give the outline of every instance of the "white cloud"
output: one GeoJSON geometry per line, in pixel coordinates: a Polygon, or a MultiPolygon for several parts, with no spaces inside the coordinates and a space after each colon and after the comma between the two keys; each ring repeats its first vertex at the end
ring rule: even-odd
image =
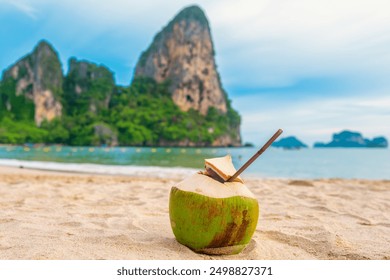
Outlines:
{"type": "MultiPolygon", "coordinates": [[[[252,74],[248,74],[248,83],[257,86],[287,86],[292,84],[304,76],[341,75],[346,77],[363,76],[367,75],[374,77],[379,73],[390,72],[390,60],[388,46],[390,42],[390,18],[388,14],[390,7],[390,2],[381,0],[367,1],[321,1],[300,0],[296,1],[268,1],[244,2],[239,2],[243,7],[245,17],[236,17],[231,9],[230,2],[221,7],[221,11],[215,11],[215,15],[209,15],[215,23],[214,33],[217,43],[221,69],[231,69],[235,67],[236,71],[226,71],[224,76],[229,85],[238,83],[237,76],[248,69],[252,74]],[[246,12],[249,8],[252,13],[246,12]]],[[[236,8],[236,14],[240,14],[241,10],[236,8]]]]}
{"type": "Polygon", "coordinates": [[[4,3],[12,6],[29,17],[33,19],[36,19],[38,14],[38,11],[28,2],[30,1],[16,0],[1,0],[0,3],[4,3]]]}
{"type": "MultiPolygon", "coordinates": [[[[348,79],[363,79],[386,81],[385,73],[390,73],[390,53],[388,47],[390,40],[390,18],[388,14],[390,2],[386,0],[345,0],[341,1],[331,0],[247,0],[241,1],[225,0],[201,1],[195,2],[203,7],[210,21],[216,46],[217,60],[223,81],[229,87],[239,86],[258,87],[281,87],[290,86],[300,81],[303,77],[338,76],[348,79]]],[[[70,40],[75,37],[79,41],[69,45],[76,48],[96,39],[105,34],[115,34],[125,42],[133,42],[139,48],[146,48],[155,34],[183,7],[193,4],[193,0],[146,0],[142,1],[130,0],[97,1],[89,0],[74,0],[60,1],[38,0],[6,0],[11,4],[33,17],[37,17],[37,11],[41,11],[41,16],[47,17],[46,28],[61,29],[64,39],[70,40]],[[75,36],[81,32],[84,36],[75,36]]]]}

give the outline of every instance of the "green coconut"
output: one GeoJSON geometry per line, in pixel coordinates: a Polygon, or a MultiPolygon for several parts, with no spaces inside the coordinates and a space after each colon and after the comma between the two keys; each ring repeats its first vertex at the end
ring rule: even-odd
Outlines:
{"type": "Polygon", "coordinates": [[[259,214],[259,206],[257,200],[239,177],[232,182],[224,182],[236,172],[231,160],[230,156],[220,158],[207,159],[205,163],[206,171],[194,174],[172,187],[170,194],[169,210],[171,226],[174,234],[178,242],[190,248],[196,252],[210,254],[235,254],[241,252],[250,241],[253,234],[256,228],[259,214]]]}

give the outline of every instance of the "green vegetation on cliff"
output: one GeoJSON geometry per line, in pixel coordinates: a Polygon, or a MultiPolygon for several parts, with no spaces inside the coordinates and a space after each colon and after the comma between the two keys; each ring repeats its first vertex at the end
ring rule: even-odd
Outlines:
{"type": "Polygon", "coordinates": [[[139,78],[134,80],[131,87],[127,88],[121,88],[112,100],[112,106],[117,110],[110,110],[110,122],[118,129],[119,135],[119,142],[128,145],[177,145],[191,142],[197,145],[209,145],[216,139],[227,131],[230,126],[230,119],[225,115],[220,113],[214,108],[210,109],[207,115],[203,116],[193,109],[186,112],[181,111],[177,105],[175,105],[168,90],[168,83],[163,83],[159,84],[148,78],[139,78]]]}
{"type": "Polygon", "coordinates": [[[4,118],[8,118],[12,120],[19,121],[34,121],[34,113],[35,107],[33,101],[29,99],[24,95],[16,95],[16,80],[10,78],[0,83],[0,121],[4,118]]]}
{"type": "Polygon", "coordinates": [[[67,115],[74,116],[87,113],[89,111],[98,114],[102,111],[108,109],[108,103],[111,96],[114,91],[115,83],[113,75],[108,68],[85,61],[78,61],[74,58],[71,58],[69,62],[69,72],[65,78],[64,82],[65,100],[64,104],[67,115]]]}
{"type": "Polygon", "coordinates": [[[9,80],[0,83],[0,143],[22,144],[27,143],[59,143],[69,145],[181,145],[193,144],[203,146],[208,146],[218,138],[228,132],[234,134],[238,132],[234,128],[240,124],[240,116],[229,106],[228,114],[223,114],[214,108],[210,108],[207,115],[203,116],[193,109],[183,113],[174,103],[169,92],[167,83],[158,84],[154,80],[146,78],[139,78],[134,80],[130,87],[122,87],[113,85],[112,80],[103,75],[101,79],[87,82],[79,79],[79,76],[68,75],[64,84],[63,103],[66,109],[61,118],[56,118],[50,122],[44,121],[39,128],[34,124],[34,103],[23,95],[15,96],[15,81],[9,80]],[[107,107],[101,106],[97,114],[91,107],[91,100],[104,100],[109,92],[110,97],[107,107]],[[76,84],[84,90],[78,95],[73,89],[76,84]]]}

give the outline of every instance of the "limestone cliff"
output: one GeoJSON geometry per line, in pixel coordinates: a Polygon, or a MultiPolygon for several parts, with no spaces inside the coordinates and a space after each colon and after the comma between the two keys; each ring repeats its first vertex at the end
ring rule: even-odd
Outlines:
{"type": "Polygon", "coordinates": [[[72,145],[142,145],[185,146],[241,146],[240,125],[240,115],[232,108],[229,100],[221,84],[214,57],[214,48],[207,19],[202,10],[195,5],[181,11],[162,31],[157,34],[148,49],[141,55],[136,67],[134,80],[129,87],[115,86],[114,73],[104,66],[73,58],[69,60],[68,72],[64,78],[58,54],[48,42],[40,41],[31,53],[23,57],[13,65],[3,72],[0,84],[0,122],[2,122],[0,142],[21,144],[26,143],[60,143],[72,145]],[[21,125],[22,129],[15,129],[14,125],[21,125]],[[31,125],[34,120],[39,129],[31,125]]]}
{"type": "MultiPolygon", "coordinates": [[[[13,80],[15,83],[15,92],[16,96],[23,95],[34,103],[34,117],[35,123],[39,126],[45,119],[49,121],[56,117],[60,117],[62,113],[62,106],[60,102],[60,98],[62,94],[62,82],[63,84],[61,64],[57,53],[49,43],[41,40],[31,53],[22,58],[8,69],[4,71],[2,81],[13,80]]],[[[9,103],[11,107],[13,105],[9,103]]]]}
{"type": "Polygon", "coordinates": [[[143,52],[136,67],[135,73],[135,77],[142,76],[150,77],[156,80],[157,82],[170,81],[170,88],[174,102],[185,112],[191,108],[200,112],[201,114],[206,115],[209,107],[215,107],[220,111],[225,113],[227,110],[226,98],[221,85],[214,58],[214,49],[211,37],[209,25],[204,13],[198,6],[191,6],[183,10],[160,32],[155,37],[152,43],[147,50],[143,52]]]}
{"type": "Polygon", "coordinates": [[[65,99],[67,102],[67,110],[69,114],[74,115],[74,112],[84,112],[88,111],[97,114],[103,109],[107,109],[115,86],[114,75],[109,69],[104,66],[95,64],[84,60],[79,61],[72,57],[69,61],[69,70],[64,83],[65,99]]]}
{"type": "MultiPolygon", "coordinates": [[[[187,111],[193,109],[203,115],[207,115],[210,108],[213,107],[228,118],[234,110],[230,106],[226,93],[222,87],[214,56],[214,48],[212,40],[208,21],[203,11],[197,6],[191,6],[184,9],[180,12],[155,36],[153,41],[146,51],[143,52],[137,64],[134,77],[149,77],[158,82],[168,82],[173,101],[183,111],[187,111]]],[[[218,138],[212,145],[215,146],[236,146],[241,145],[240,128],[240,120],[230,127],[226,134],[218,138]]]]}

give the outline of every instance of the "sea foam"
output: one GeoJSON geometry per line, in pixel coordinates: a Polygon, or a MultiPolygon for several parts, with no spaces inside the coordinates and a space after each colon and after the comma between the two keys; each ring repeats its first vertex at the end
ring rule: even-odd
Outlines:
{"type": "Polygon", "coordinates": [[[175,167],[166,167],[144,166],[114,165],[106,165],[83,163],[64,163],[52,162],[30,161],[11,159],[0,159],[0,166],[3,166],[53,171],[70,172],[94,174],[117,175],[141,177],[163,178],[184,177],[197,172],[198,170],[189,168],[175,167]]]}

